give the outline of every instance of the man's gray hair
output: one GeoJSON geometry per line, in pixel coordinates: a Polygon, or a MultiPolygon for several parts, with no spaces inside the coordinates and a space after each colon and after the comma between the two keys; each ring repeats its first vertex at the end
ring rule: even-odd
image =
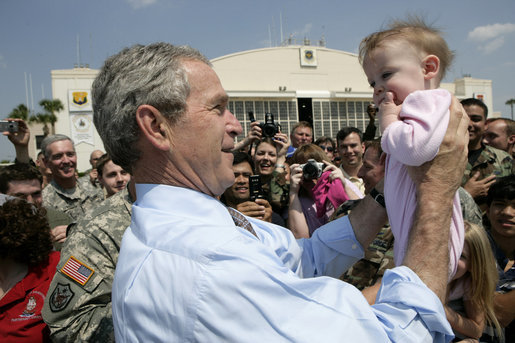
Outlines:
{"type": "Polygon", "coordinates": [[[139,136],[139,130],[135,117],[138,107],[145,104],[153,106],[173,123],[186,111],[186,101],[190,91],[186,72],[182,66],[182,62],[189,60],[196,60],[211,65],[208,59],[195,49],[187,46],[176,46],[166,43],[155,43],[148,45],[134,45],[107,59],[95,80],[92,87],[92,96],[94,115],[94,123],[107,151],[114,163],[131,173],[133,164],[138,160],[140,153],[135,144],[139,136]]]}
{"type": "Polygon", "coordinates": [[[69,140],[72,144],[74,150],[75,150],[74,143],[72,139],[65,135],[61,134],[56,134],[54,135],[50,135],[44,138],[42,142],[41,143],[41,151],[44,155],[45,159],[49,159],[50,157],[50,152],[48,148],[51,144],[58,141],[69,140]]]}

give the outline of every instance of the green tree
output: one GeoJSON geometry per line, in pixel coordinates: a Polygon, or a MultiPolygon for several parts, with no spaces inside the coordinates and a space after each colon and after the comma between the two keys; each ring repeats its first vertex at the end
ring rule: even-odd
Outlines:
{"type": "Polygon", "coordinates": [[[507,100],[505,104],[509,106],[511,106],[511,118],[513,121],[513,107],[515,104],[515,99],[513,98],[509,100],[507,100]]]}
{"type": "Polygon", "coordinates": [[[62,103],[59,99],[44,99],[39,102],[39,105],[44,109],[45,113],[38,113],[37,115],[29,117],[29,121],[43,124],[43,130],[45,138],[49,133],[48,124],[51,124],[52,130],[52,134],[55,134],[55,124],[57,120],[55,113],[60,111],[64,109],[64,105],[62,103]]]}
{"type": "Polygon", "coordinates": [[[8,116],[8,118],[17,118],[26,121],[29,119],[29,114],[30,112],[28,108],[23,104],[19,104],[16,108],[14,108],[8,116]]]}

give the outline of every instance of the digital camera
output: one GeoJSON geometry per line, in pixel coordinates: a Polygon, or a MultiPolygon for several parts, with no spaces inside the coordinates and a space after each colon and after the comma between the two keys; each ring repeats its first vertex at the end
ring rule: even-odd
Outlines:
{"type": "MultiPolygon", "coordinates": [[[[263,137],[274,137],[280,130],[280,125],[275,123],[274,121],[274,117],[272,113],[265,113],[265,121],[264,123],[260,123],[259,126],[261,128],[263,137]]],[[[253,112],[249,112],[248,115],[251,122],[252,122],[256,121],[253,112]]]]}
{"type": "Polygon", "coordinates": [[[321,176],[325,165],[322,163],[318,162],[313,159],[309,159],[305,164],[299,165],[302,169],[304,179],[309,180],[317,179],[321,176]]]}
{"type": "Polygon", "coordinates": [[[255,201],[257,199],[264,199],[264,196],[262,187],[259,175],[251,175],[249,178],[249,185],[250,199],[251,201],[255,201]]]}
{"type": "Polygon", "coordinates": [[[0,132],[5,132],[7,131],[11,133],[18,132],[18,122],[14,121],[2,120],[0,120],[0,132]]]}

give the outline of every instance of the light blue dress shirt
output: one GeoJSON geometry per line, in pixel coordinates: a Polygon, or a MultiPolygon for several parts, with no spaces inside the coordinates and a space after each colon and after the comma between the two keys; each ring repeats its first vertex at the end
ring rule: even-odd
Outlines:
{"type": "Polygon", "coordinates": [[[408,267],[398,267],[385,274],[377,299],[377,304],[371,307],[356,288],[337,279],[325,275],[337,277],[352,264],[363,256],[363,249],[357,241],[347,217],[334,221],[316,230],[311,239],[295,240],[290,231],[266,222],[248,218],[257,234],[258,238],[242,228],[236,227],[223,204],[211,197],[193,190],[161,185],[138,184],[131,225],[125,232],[114,279],[112,298],[116,341],[121,342],[387,342],[448,342],[453,336],[440,301],[408,267]]]}

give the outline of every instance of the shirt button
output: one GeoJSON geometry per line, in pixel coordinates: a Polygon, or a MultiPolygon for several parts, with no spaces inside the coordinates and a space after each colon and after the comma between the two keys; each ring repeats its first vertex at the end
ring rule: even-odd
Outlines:
{"type": "Polygon", "coordinates": [[[357,249],[357,245],[355,244],[353,244],[352,247],[353,250],[357,249]]]}

